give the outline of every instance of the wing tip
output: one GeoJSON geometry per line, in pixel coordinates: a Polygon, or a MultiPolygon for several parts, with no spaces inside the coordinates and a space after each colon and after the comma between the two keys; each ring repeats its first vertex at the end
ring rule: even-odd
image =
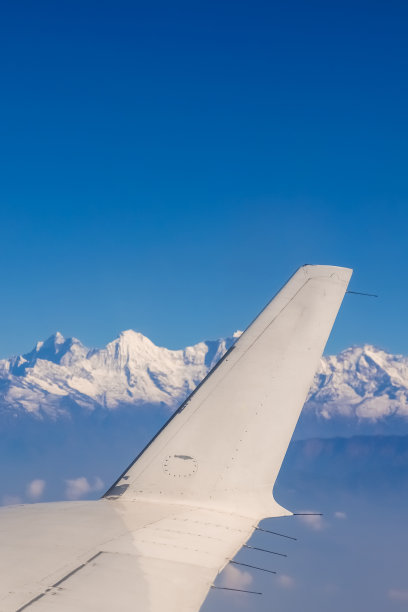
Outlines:
{"type": "Polygon", "coordinates": [[[306,264],[300,267],[303,272],[307,278],[313,278],[317,277],[332,278],[339,280],[343,282],[348,283],[350,279],[353,272],[353,269],[345,267],[329,265],[311,264],[306,264]]]}

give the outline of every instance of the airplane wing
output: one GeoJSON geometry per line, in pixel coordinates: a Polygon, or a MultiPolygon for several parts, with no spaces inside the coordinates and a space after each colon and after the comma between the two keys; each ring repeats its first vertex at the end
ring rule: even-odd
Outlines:
{"type": "Polygon", "coordinates": [[[274,500],[272,491],[302,407],[351,276],[351,270],[332,266],[305,266],[300,268],[251,324],[234,345],[106,494],[99,501],[38,504],[0,509],[0,611],[117,612],[197,612],[217,575],[250,537],[258,522],[266,517],[291,515],[274,500]]]}

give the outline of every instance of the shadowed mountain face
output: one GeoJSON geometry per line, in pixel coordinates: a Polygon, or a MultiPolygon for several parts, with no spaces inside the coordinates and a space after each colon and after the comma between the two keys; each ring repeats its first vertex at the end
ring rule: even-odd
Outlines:
{"type": "MultiPolygon", "coordinates": [[[[170,412],[177,407],[211,369],[234,342],[235,337],[199,343],[181,350],[171,350],[157,346],[140,333],[128,329],[103,349],[88,349],[76,338],[66,339],[58,333],[43,342],[38,342],[35,348],[27,354],[0,361],[0,420],[29,414],[33,416],[54,419],[81,411],[87,412],[151,406],[153,411],[165,406],[170,412]]],[[[408,431],[408,357],[389,354],[372,346],[349,348],[336,356],[323,357],[296,432],[297,437],[369,434],[400,434],[408,431]]]]}

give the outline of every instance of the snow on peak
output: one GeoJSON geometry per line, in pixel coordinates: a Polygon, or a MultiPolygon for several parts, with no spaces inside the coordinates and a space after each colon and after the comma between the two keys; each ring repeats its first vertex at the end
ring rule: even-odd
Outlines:
{"type": "MultiPolygon", "coordinates": [[[[40,343],[29,353],[0,362],[0,411],[27,412],[55,417],[77,406],[90,410],[101,408],[116,409],[122,406],[138,406],[144,404],[161,404],[173,409],[190,393],[242,333],[237,330],[231,338],[202,342],[176,351],[157,346],[143,334],[130,329],[123,332],[114,340],[101,349],[89,349],[74,338],[64,338],[59,332],[40,343]]],[[[324,422],[334,422],[339,419],[357,422],[378,422],[383,419],[397,417],[408,419],[408,357],[393,355],[372,345],[350,347],[338,354],[322,358],[303,413],[324,422]]]]}
{"type": "Polygon", "coordinates": [[[110,346],[114,346],[118,350],[129,355],[139,353],[148,353],[157,348],[150,339],[143,335],[143,334],[130,329],[120,333],[119,337],[107,345],[110,346]]]}
{"type": "Polygon", "coordinates": [[[130,343],[146,343],[153,344],[148,338],[141,333],[131,329],[120,332],[118,339],[125,342],[130,343]]]}
{"type": "Polygon", "coordinates": [[[42,416],[46,414],[53,417],[66,412],[74,405],[93,410],[98,407],[113,409],[126,405],[163,404],[172,408],[191,392],[234,341],[232,338],[199,343],[181,350],[171,350],[157,346],[144,335],[133,330],[126,330],[104,348],[90,350],[74,338],[66,339],[58,333],[40,343],[28,354],[0,362],[0,409],[29,412],[42,416]]]}
{"type": "Polygon", "coordinates": [[[371,345],[365,345],[349,348],[336,355],[323,358],[309,395],[307,409],[314,411],[323,418],[330,419],[337,416],[353,416],[359,419],[368,419],[375,421],[389,415],[408,417],[408,358],[400,355],[393,355],[371,345]]]}

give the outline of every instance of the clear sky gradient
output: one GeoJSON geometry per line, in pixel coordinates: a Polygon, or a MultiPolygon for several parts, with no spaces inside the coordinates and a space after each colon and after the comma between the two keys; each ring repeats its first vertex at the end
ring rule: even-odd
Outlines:
{"type": "Polygon", "coordinates": [[[0,126],[0,250],[1,254],[0,357],[22,352],[57,330],[78,337],[88,346],[101,346],[128,327],[139,330],[157,343],[173,348],[225,335],[245,326],[298,266],[304,263],[325,263],[355,267],[351,289],[379,293],[379,300],[348,295],[328,349],[334,351],[367,341],[395,352],[408,353],[408,256],[408,36],[408,4],[403,1],[205,1],[37,1],[4,2],[0,24],[1,67],[0,126]]]}

